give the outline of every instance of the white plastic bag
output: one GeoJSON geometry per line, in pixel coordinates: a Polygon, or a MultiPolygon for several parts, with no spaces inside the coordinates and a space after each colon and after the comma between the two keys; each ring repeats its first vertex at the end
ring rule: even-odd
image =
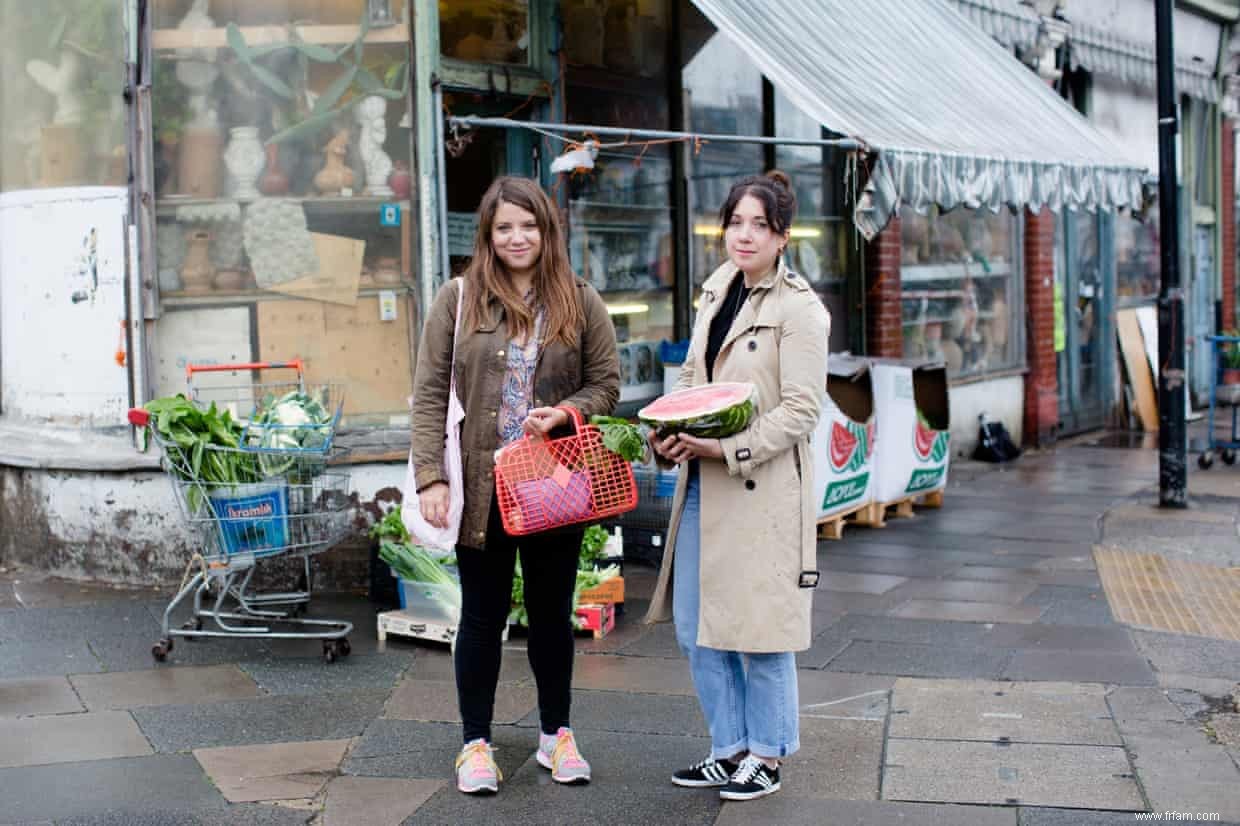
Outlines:
{"type": "Polygon", "coordinates": [[[463,301],[464,285],[463,280],[458,293],[456,320],[453,336],[453,349],[450,385],[445,424],[444,474],[450,494],[446,528],[437,527],[427,522],[421,513],[412,448],[408,460],[401,512],[403,524],[410,533],[412,543],[444,552],[453,552],[458,541],[464,501],[460,425],[466,415],[457,395],[455,376],[455,360],[463,301]]]}

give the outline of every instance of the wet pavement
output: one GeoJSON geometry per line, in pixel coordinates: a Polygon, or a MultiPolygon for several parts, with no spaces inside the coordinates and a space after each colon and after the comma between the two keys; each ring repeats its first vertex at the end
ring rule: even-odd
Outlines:
{"type": "Polygon", "coordinates": [[[1133,812],[1217,813],[1221,822],[1240,823],[1239,644],[1200,622],[1192,635],[1169,630],[1138,610],[1141,599],[1174,591],[1175,581],[1103,580],[1096,560],[1117,557],[1127,571],[1174,572],[1205,565],[1211,589],[1192,593],[1199,602],[1234,600],[1240,469],[1191,470],[1192,509],[1171,516],[1156,509],[1157,453],[1130,440],[1094,437],[997,468],[962,462],[952,469],[944,506],[877,529],[848,527],[842,540],[820,543],[813,646],[799,654],[802,750],[785,764],[782,792],[761,801],[723,804],[712,791],[676,789],[668,774],[707,753],[705,728],[670,627],[639,624],[654,581],[653,569],[626,566],[627,604],[614,631],[601,640],[579,639],[574,684],[574,726],[595,774],[590,787],[557,787],[531,757],[537,740],[536,695],[520,635],[507,642],[497,699],[495,740],[505,781],[493,799],[466,798],[449,782],[460,733],[450,657],[445,646],[375,639],[375,608],[360,596],[317,596],[311,614],[355,621],[352,656],[327,666],[315,641],[178,640],[165,664],[150,659],[165,597],[157,591],[112,589],[44,579],[29,571],[0,573],[0,824],[401,824],[485,823],[729,824],[970,824],[1106,826],[1134,822],[1133,812]]]}

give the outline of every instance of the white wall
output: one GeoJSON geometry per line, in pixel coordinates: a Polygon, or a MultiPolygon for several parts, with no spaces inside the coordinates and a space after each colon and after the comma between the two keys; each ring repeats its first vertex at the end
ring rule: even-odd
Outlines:
{"type": "Polygon", "coordinates": [[[1023,432],[1024,392],[1024,379],[1021,375],[971,384],[950,387],[949,392],[952,452],[954,456],[970,456],[977,443],[979,413],[984,412],[990,420],[1003,422],[1016,445],[1021,443],[1023,432]]]}
{"type": "Polygon", "coordinates": [[[112,187],[79,187],[12,192],[0,195],[0,406],[5,416],[72,426],[122,426],[128,403],[128,373],[115,359],[124,319],[126,189],[112,187]]]}

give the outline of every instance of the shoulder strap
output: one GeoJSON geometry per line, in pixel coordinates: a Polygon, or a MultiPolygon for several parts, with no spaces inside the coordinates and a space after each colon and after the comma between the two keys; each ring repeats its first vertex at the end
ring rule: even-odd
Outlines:
{"type": "Polygon", "coordinates": [[[463,304],[463,299],[465,288],[464,278],[462,275],[458,288],[458,292],[456,312],[454,322],[453,341],[452,360],[450,370],[450,374],[451,392],[455,393],[455,365],[463,304]]]}

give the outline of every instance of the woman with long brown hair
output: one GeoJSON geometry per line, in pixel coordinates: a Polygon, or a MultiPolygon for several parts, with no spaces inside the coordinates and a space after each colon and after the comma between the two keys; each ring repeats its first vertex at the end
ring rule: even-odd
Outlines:
{"type": "Polygon", "coordinates": [[[430,524],[446,526],[450,493],[443,470],[444,434],[454,353],[457,394],[466,413],[461,435],[464,502],[457,551],[463,602],[453,655],[465,744],[456,761],[457,787],[465,793],[495,793],[502,777],[492,757],[491,722],[501,660],[502,636],[510,609],[515,559],[520,551],[529,624],[528,655],[537,685],[541,730],[536,757],[558,783],[586,783],[591,769],[579,752],[569,721],[573,652],[572,599],[583,531],[569,530],[517,540],[503,531],[494,488],[494,454],[496,449],[526,435],[546,438],[570,423],[561,406],[575,407],[584,417],[611,413],[619,397],[619,368],[614,327],[599,293],[573,274],[555,206],[535,181],[501,176],[482,198],[472,260],[462,276],[440,289],[425,324],[417,360],[411,442],[421,513],[430,524]],[[458,296],[462,316],[457,326],[458,296]]]}

